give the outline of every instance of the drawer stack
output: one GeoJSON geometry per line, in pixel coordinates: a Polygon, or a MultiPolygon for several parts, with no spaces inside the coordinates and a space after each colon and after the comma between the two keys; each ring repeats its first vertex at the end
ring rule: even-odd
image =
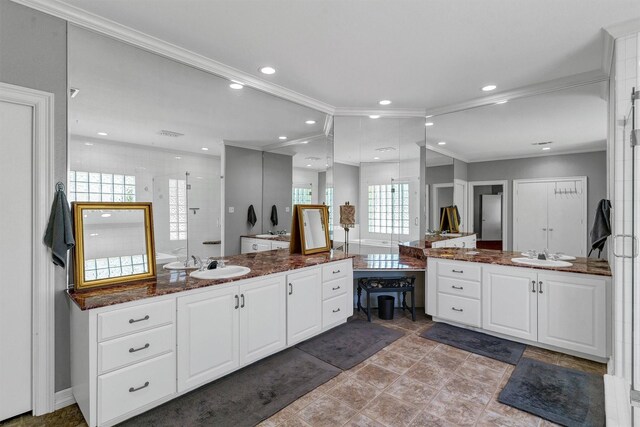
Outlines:
{"type": "Polygon", "coordinates": [[[465,262],[441,261],[437,264],[437,312],[439,317],[459,323],[477,327],[481,327],[481,268],[479,264],[465,262]]]}
{"type": "Polygon", "coordinates": [[[97,318],[98,332],[97,357],[98,379],[97,383],[98,393],[98,423],[103,424],[120,416],[170,395],[176,393],[175,350],[175,300],[167,300],[99,314],[97,318]]]}
{"type": "Polygon", "coordinates": [[[343,262],[329,264],[322,267],[322,329],[326,330],[344,321],[353,314],[353,304],[352,261],[348,260],[343,262]]]}

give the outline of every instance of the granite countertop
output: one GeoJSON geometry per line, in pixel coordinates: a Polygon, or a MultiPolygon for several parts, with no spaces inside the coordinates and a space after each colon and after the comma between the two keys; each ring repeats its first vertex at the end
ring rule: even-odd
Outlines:
{"type": "Polygon", "coordinates": [[[384,254],[355,255],[353,259],[353,271],[383,271],[387,270],[424,271],[426,264],[425,260],[406,255],[385,253],[387,254],[384,254]]]}
{"type": "Polygon", "coordinates": [[[444,248],[440,249],[424,249],[425,257],[430,257],[463,261],[527,268],[575,273],[605,276],[611,276],[611,273],[608,262],[605,260],[590,258],[578,258],[573,261],[568,261],[574,264],[570,267],[559,268],[553,267],[530,266],[523,264],[518,264],[511,261],[512,258],[520,258],[524,256],[519,252],[504,251],[480,249],[444,248]],[[474,255],[470,253],[477,253],[474,255]]]}
{"type": "Polygon", "coordinates": [[[273,235],[257,237],[259,235],[241,235],[240,237],[259,239],[269,240],[271,241],[290,242],[291,236],[289,235],[273,235]]]}
{"type": "Polygon", "coordinates": [[[335,253],[332,257],[329,252],[311,255],[290,254],[288,249],[283,249],[224,257],[227,265],[237,265],[249,267],[251,272],[243,276],[217,280],[205,280],[190,278],[187,272],[177,270],[169,271],[159,268],[157,279],[106,287],[102,287],[77,291],[69,290],[67,295],[83,310],[94,309],[169,294],[200,288],[224,284],[236,281],[318,265],[330,262],[353,258],[342,253],[335,253]]]}
{"type": "Polygon", "coordinates": [[[469,236],[477,234],[470,232],[465,232],[461,233],[453,233],[459,235],[443,234],[439,234],[425,235],[424,239],[417,240],[406,242],[401,242],[400,245],[411,247],[424,248],[430,248],[432,243],[440,241],[450,240],[469,236]]]}

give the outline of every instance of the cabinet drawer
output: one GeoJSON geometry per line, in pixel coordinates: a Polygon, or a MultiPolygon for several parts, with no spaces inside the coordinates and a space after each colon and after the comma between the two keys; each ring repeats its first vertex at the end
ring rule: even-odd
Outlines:
{"type": "Polygon", "coordinates": [[[98,377],[98,423],[101,424],[167,396],[175,393],[176,387],[175,360],[175,353],[173,352],[98,377]]]}
{"type": "Polygon", "coordinates": [[[351,274],[351,260],[340,262],[335,262],[323,265],[322,270],[322,278],[323,282],[324,282],[344,277],[346,277],[351,274]]]}
{"type": "Polygon", "coordinates": [[[343,294],[327,300],[323,302],[323,306],[322,327],[325,328],[329,326],[333,325],[342,321],[348,317],[347,310],[347,295],[343,294]]]}
{"type": "Polygon", "coordinates": [[[479,282],[457,279],[446,277],[438,277],[437,280],[438,292],[444,293],[476,299],[480,299],[481,291],[481,287],[479,282]]]}
{"type": "Polygon", "coordinates": [[[438,301],[437,311],[438,317],[477,327],[481,327],[481,308],[480,301],[467,298],[450,295],[442,293],[438,293],[437,303],[438,301]]]}
{"type": "Polygon", "coordinates": [[[464,262],[436,261],[437,275],[440,276],[450,277],[454,278],[479,282],[481,279],[481,268],[480,264],[464,262]]]}
{"type": "Polygon", "coordinates": [[[123,335],[129,334],[154,327],[174,322],[175,316],[175,301],[172,299],[158,302],[143,304],[128,308],[102,313],[98,315],[98,340],[102,341],[123,335]]]}
{"type": "Polygon", "coordinates": [[[346,293],[349,288],[353,286],[350,277],[345,277],[338,279],[324,282],[322,294],[323,300],[326,300],[342,294],[346,293]]]}
{"type": "Polygon", "coordinates": [[[98,370],[100,374],[171,351],[175,350],[175,332],[173,324],[169,324],[164,326],[114,339],[98,344],[98,370]]]}
{"type": "Polygon", "coordinates": [[[289,242],[273,241],[271,244],[271,248],[274,249],[280,249],[289,248],[290,244],[289,242]]]}

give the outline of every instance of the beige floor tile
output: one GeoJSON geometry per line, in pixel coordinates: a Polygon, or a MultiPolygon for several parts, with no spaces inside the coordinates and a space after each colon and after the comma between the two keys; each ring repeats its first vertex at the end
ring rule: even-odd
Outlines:
{"type": "Polygon", "coordinates": [[[437,394],[437,390],[415,379],[406,376],[402,376],[383,391],[388,394],[393,396],[401,400],[421,407],[427,403],[437,394]]]}
{"type": "Polygon", "coordinates": [[[432,388],[440,389],[454,374],[438,366],[430,364],[429,361],[421,361],[410,368],[405,375],[405,376],[421,382],[432,388]]]}
{"type": "Polygon", "coordinates": [[[350,378],[338,384],[338,385],[328,392],[328,395],[348,405],[355,410],[359,410],[363,408],[377,396],[381,393],[381,390],[370,384],[364,383],[354,378],[350,378]]]}
{"type": "Polygon", "coordinates": [[[455,424],[451,423],[425,411],[421,411],[409,426],[414,427],[457,427],[455,424]]]}
{"type": "Polygon", "coordinates": [[[480,417],[479,421],[476,425],[479,427],[526,427],[530,425],[517,418],[512,418],[489,411],[484,411],[480,417]]]}
{"type": "Polygon", "coordinates": [[[369,364],[368,360],[366,360],[346,371],[344,371],[345,374],[351,376],[353,375],[361,369],[368,365],[369,364]]]}
{"type": "Polygon", "coordinates": [[[604,364],[584,359],[579,358],[572,356],[563,354],[559,356],[557,364],[561,366],[599,375],[604,375],[607,371],[607,366],[604,364]]]}
{"type": "Polygon", "coordinates": [[[293,416],[293,417],[286,419],[281,423],[276,426],[278,427],[312,427],[307,423],[298,417],[297,416],[293,416]]]}
{"type": "Polygon", "coordinates": [[[287,406],[287,408],[294,412],[298,412],[320,397],[325,394],[317,388],[316,388],[287,406]]]}
{"type": "Polygon", "coordinates": [[[430,403],[425,406],[425,411],[452,423],[464,426],[475,424],[483,410],[485,406],[481,404],[469,401],[457,399],[455,396],[445,391],[441,391],[430,403]]]}
{"type": "Polygon", "coordinates": [[[462,361],[466,360],[470,355],[472,353],[444,344],[440,343],[434,351],[440,353],[444,353],[450,356],[458,359],[462,361]]]}
{"type": "Polygon", "coordinates": [[[471,361],[467,361],[455,371],[456,375],[488,385],[493,387],[493,391],[500,384],[504,372],[496,371],[483,365],[481,365],[471,361]]]}
{"type": "Polygon", "coordinates": [[[332,427],[344,424],[355,415],[356,411],[352,409],[347,405],[337,400],[325,395],[316,400],[297,414],[302,420],[314,427],[332,427]]]}
{"type": "Polygon", "coordinates": [[[399,374],[393,372],[373,364],[369,364],[355,373],[353,377],[358,380],[376,387],[380,389],[383,389],[392,383],[398,378],[399,374]]]}
{"type": "Polygon", "coordinates": [[[361,413],[389,427],[404,426],[408,426],[418,413],[420,409],[413,405],[402,401],[387,394],[382,394],[372,401],[361,413]]]}
{"type": "Polygon", "coordinates": [[[433,350],[440,344],[436,342],[422,337],[416,334],[410,334],[403,338],[403,341],[411,343],[421,347],[429,351],[433,350]]]}
{"type": "Polygon", "coordinates": [[[384,427],[383,425],[362,414],[358,413],[344,426],[347,427],[384,427]]]}
{"type": "Polygon", "coordinates": [[[455,376],[442,388],[457,399],[465,400],[485,405],[489,403],[493,397],[495,388],[494,386],[474,381],[459,376],[455,376]]]}
{"type": "Polygon", "coordinates": [[[486,410],[511,419],[518,420],[522,424],[526,426],[533,427],[537,427],[540,421],[540,418],[526,412],[517,409],[499,402],[495,398],[491,400],[491,401],[486,408],[486,410]]]}
{"type": "Polygon", "coordinates": [[[345,372],[341,372],[340,374],[328,381],[316,388],[314,391],[318,391],[324,393],[331,389],[342,382],[343,381],[350,377],[350,375],[345,372]]]}
{"type": "Polygon", "coordinates": [[[434,351],[424,358],[421,362],[428,362],[432,365],[436,366],[444,370],[449,372],[453,372],[457,370],[464,362],[457,356],[446,352],[440,351],[434,351]]]}
{"type": "Polygon", "coordinates": [[[539,427],[559,427],[561,426],[550,421],[543,419],[542,419],[539,425],[539,427]]]}
{"type": "Polygon", "coordinates": [[[420,360],[432,351],[433,351],[433,347],[416,342],[412,339],[415,337],[411,336],[404,337],[400,339],[386,347],[386,350],[394,352],[416,361],[420,360]]]}
{"type": "Polygon", "coordinates": [[[541,361],[552,364],[557,364],[560,356],[560,353],[555,352],[537,347],[531,346],[527,346],[522,356],[525,357],[541,361]]]}
{"type": "Polygon", "coordinates": [[[405,373],[412,365],[417,362],[399,354],[384,350],[382,350],[370,358],[372,363],[394,372],[401,374],[405,373]]]}
{"type": "Polygon", "coordinates": [[[284,408],[265,421],[274,425],[278,425],[284,423],[287,419],[292,418],[296,416],[296,411],[288,406],[284,408]]]}
{"type": "Polygon", "coordinates": [[[487,357],[472,353],[467,360],[469,362],[474,362],[480,365],[485,366],[496,371],[500,371],[503,375],[509,366],[514,366],[509,364],[493,359],[487,357]]]}

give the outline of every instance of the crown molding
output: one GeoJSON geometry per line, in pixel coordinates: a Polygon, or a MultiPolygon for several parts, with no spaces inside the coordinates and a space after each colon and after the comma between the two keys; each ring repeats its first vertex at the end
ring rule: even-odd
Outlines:
{"type": "Polygon", "coordinates": [[[604,26],[604,31],[610,34],[614,39],[626,36],[627,35],[640,32],[640,18],[636,18],[629,20],[618,23],[605,27],[604,26]]]}
{"type": "Polygon", "coordinates": [[[362,108],[348,107],[336,107],[334,110],[334,116],[360,116],[379,115],[385,118],[407,118],[418,117],[425,118],[425,109],[375,109],[362,108]]]}
{"type": "Polygon", "coordinates": [[[609,33],[606,30],[602,29],[603,48],[602,65],[601,67],[603,71],[607,76],[611,76],[611,71],[614,59],[614,54],[615,38],[609,33]]]}
{"type": "Polygon", "coordinates": [[[335,108],[331,105],[270,82],[265,81],[252,75],[201,55],[107,19],[57,0],[11,0],[14,2],[50,15],[55,16],[75,25],[110,37],[127,43],[140,48],[226,79],[238,81],[244,85],[315,110],[330,114],[334,113],[335,108]]]}
{"type": "Polygon", "coordinates": [[[453,159],[455,159],[468,163],[470,163],[469,159],[463,156],[446,149],[442,148],[439,146],[435,146],[427,143],[425,146],[427,149],[435,152],[442,155],[450,157],[453,159]]]}
{"type": "Polygon", "coordinates": [[[494,104],[497,102],[507,100],[511,101],[520,98],[543,94],[606,81],[608,82],[609,76],[602,70],[598,69],[540,83],[524,86],[516,89],[478,98],[460,103],[452,104],[427,110],[425,114],[434,116],[452,113],[494,104]]]}
{"type": "Polygon", "coordinates": [[[272,151],[286,147],[290,146],[297,145],[305,141],[310,142],[317,139],[326,139],[327,135],[323,134],[318,134],[296,139],[279,142],[262,147],[262,151],[269,152],[267,151],[272,151]]]}

